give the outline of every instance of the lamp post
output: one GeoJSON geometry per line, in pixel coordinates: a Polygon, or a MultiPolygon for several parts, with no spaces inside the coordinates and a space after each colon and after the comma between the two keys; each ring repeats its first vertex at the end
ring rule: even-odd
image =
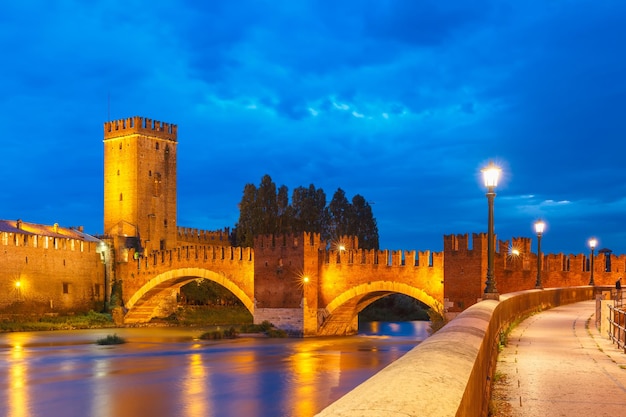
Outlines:
{"type": "Polygon", "coordinates": [[[591,253],[590,272],[590,279],[589,283],[590,287],[595,285],[594,280],[594,250],[597,244],[597,239],[593,238],[591,238],[588,243],[591,249],[591,253]]]}
{"type": "Polygon", "coordinates": [[[495,191],[501,171],[502,170],[491,162],[487,167],[481,170],[485,186],[487,190],[486,196],[488,201],[488,265],[487,270],[486,285],[483,298],[490,299],[499,299],[494,276],[494,207],[495,191]]]}
{"type": "Polygon", "coordinates": [[[538,247],[537,250],[537,274],[535,288],[538,289],[542,289],[541,274],[541,262],[542,258],[541,247],[541,240],[545,227],[545,223],[541,220],[537,220],[534,225],[537,236],[538,247]]]}

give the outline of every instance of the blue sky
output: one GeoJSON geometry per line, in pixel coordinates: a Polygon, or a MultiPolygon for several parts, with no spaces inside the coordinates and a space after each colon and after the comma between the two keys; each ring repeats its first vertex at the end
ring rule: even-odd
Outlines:
{"type": "Polygon", "coordinates": [[[410,0],[229,1],[6,1],[0,5],[0,45],[4,55],[0,69],[0,117],[2,121],[0,177],[3,182],[0,218],[66,226],[83,225],[89,234],[103,232],[103,122],[137,115],[178,125],[178,225],[216,230],[235,224],[245,183],[259,184],[264,173],[290,189],[311,184],[326,191],[328,202],[339,186],[350,198],[359,193],[371,203],[379,228],[381,248],[442,251],[444,234],[487,232],[487,202],[479,170],[492,159],[504,168],[495,203],[495,229],[499,239],[533,235],[532,222],[541,217],[549,224],[541,246],[547,252],[588,253],[587,240],[593,236],[616,253],[626,253],[626,144],[626,60],[624,56],[626,3],[616,0],[596,1],[429,1],[410,0]]]}

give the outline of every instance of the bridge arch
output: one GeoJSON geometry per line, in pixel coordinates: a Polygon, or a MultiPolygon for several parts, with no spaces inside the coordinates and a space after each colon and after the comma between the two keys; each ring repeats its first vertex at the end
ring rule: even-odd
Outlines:
{"type": "Polygon", "coordinates": [[[335,335],[356,333],[358,325],[357,318],[359,312],[369,305],[381,298],[394,293],[401,293],[416,299],[432,308],[437,308],[442,305],[442,300],[439,300],[422,289],[407,284],[388,281],[373,281],[358,285],[336,296],[323,310],[318,317],[319,329],[318,333],[321,335],[335,335]]]}
{"type": "Polygon", "coordinates": [[[223,286],[230,291],[241,301],[251,314],[254,314],[254,303],[252,298],[234,282],[222,274],[209,270],[201,268],[180,268],[167,271],[157,275],[148,281],[125,302],[125,307],[127,310],[125,317],[125,322],[129,322],[142,321],[136,317],[139,306],[148,306],[152,308],[157,305],[150,303],[150,299],[167,290],[174,288],[179,288],[192,281],[202,278],[215,282],[223,286]]]}

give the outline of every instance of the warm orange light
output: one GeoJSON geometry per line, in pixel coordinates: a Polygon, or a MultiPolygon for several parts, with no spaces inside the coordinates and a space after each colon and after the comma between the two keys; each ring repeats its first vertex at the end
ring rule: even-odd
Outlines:
{"type": "Polygon", "coordinates": [[[15,283],[15,287],[18,288],[22,287],[21,286],[21,281],[16,281],[15,283]]]}
{"type": "Polygon", "coordinates": [[[311,279],[307,276],[304,276],[303,278],[303,282],[304,284],[308,284],[310,280],[311,279]]]}
{"type": "Polygon", "coordinates": [[[494,188],[497,186],[498,182],[501,172],[501,168],[500,168],[491,162],[486,168],[482,169],[484,183],[487,188],[494,188]]]}

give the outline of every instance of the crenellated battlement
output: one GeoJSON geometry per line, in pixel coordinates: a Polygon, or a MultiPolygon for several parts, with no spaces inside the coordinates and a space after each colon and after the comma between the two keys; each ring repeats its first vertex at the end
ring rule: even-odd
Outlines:
{"type": "Polygon", "coordinates": [[[72,228],[62,227],[55,223],[54,225],[46,225],[24,222],[18,219],[17,221],[4,220],[0,220],[0,246],[5,246],[20,247],[34,249],[50,249],[61,250],[95,252],[99,240],[82,232],[81,228],[72,228]]]}
{"type": "Polygon", "coordinates": [[[230,246],[230,228],[226,227],[222,230],[212,231],[186,227],[177,227],[178,244],[185,243],[210,244],[224,246],[230,246]]]}
{"type": "Polygon", "coordinates": [[[254,239],[254,249],[269,249],[271,250],[276,249],[294,248],[315,247],[319,248],[321,245],[321,238],[319,233],[304,232],[299,234],[292,234],[272,235],[274,234],[256,236],[254,239]]]}
{"type": "Polygon", "coordinates": [[[343,235],[336,240],[331,243],[331,248],[329,249],[336,250],[355,250],[359,249],[359,242],[357,236],[353,236],[343,235]]]}
{"type": "Polygon", "coordinates": [[[518,251],[516,252],[528,254],[532,252],[531,246],[532,244],[532,239],[528,237],[512,237],[512,244],[508,247],[508,241],[502,243],[506,245],[506,247],[501,246],[501,253],[509,253],[513,251],[518,251]]]}
{"type": "Polygon", "coordinates": [[[175,142],[177,141],[177,125],[158,121],[143,117],[137,116],[110,121],[104,123],[104,140],[135,134],[141,134],[175,142]]]}
{"type": "Polygon", "coordinates": [[[384,250],[368,250],[364,249],[346,250],[340,250],[330,249],[325,251],[324,262],[330,265],[344,264],[365,265],[371,265],[409,267],[422,267],[426,268],[433,267],[442,267],[443,263],[443,252],[420,251],[384,250]]]}
{"type": "Polygon", "coordinates": [[[244,262],[253,264],[254,260],[254,252],[253,248],[202,244],[197,245],[182,245],[173,249],[157,250],[149,254],[142,254],[130,248],[125,255],[124,263],[134,260],[136,263],[136,268],[146,270],[150,268],[168,267],[181,262],[186,265],[190,265],[189,261],[197,262],[201,266],[209,262],[244,262]]]}
{"type": "MultiPolygon", "coordinates": [[[[444,235],[444,252],[448,253],[465,254],[469,256],[475,255],[479,255],[488,248],[488,237],[486,233],[472,233],[472,247],[470,244],[468,234],[448,235],[444,235]]],[[[496,240],[494,248],[496,254],[506,255],[510,255],[514,249],[517,253],[522,253],[527,254],[531,253],[532,238],[523,237],[515,237],[510,241],[496,240]]]]}

